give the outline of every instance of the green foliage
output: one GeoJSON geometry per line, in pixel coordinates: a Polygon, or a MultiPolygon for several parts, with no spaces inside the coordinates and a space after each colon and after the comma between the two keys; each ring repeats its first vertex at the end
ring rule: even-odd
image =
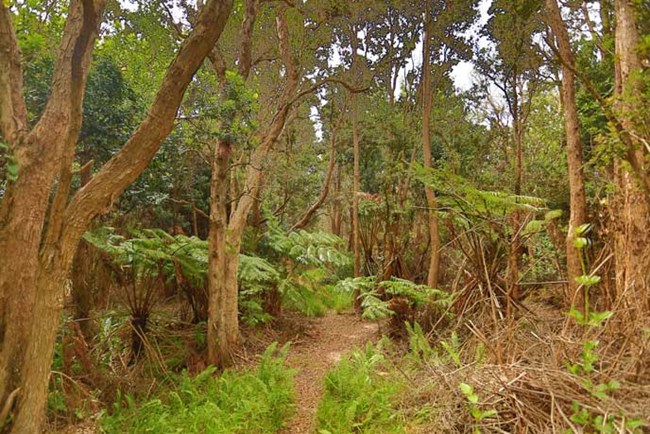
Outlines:
{"type": "Polygon", "coordinates": [[[461,353],[460,342],[458,336],[456,332],[452,332],[450,339],[446,341],[442,340],[440,344],[447,354],[450,360],[459,368],[463,365],[461,358],[461,353]]]}
{"type": "MultiPolygon", "coordinates": [[[[540,212],[544,210],[545,200],[536,197],[510,194],[498,191],[489,191],[481,190],[473,186],[469,181],[462,177],[445,170],[431,170],[416,163],[412,165],[414,177],[423,183],[435,189],[438,193],[437,199],[441,207],[446,207],[458,210],[467,215],[483,215],[501,217],[509,215],[516,211],[540,212]]],[[[551,214],[548,219],[555,218],[557,214],[551,214]]]]}
{"type": "Polygon", "coordinates": [[[486,419],[496,416],[498,414],[495,409],[483,410],[480,407],[479,396],[474,390],[472,386],[466,383],[461,383],[459,386],[460,391],[464,394],[467,400],[466,406],[468,410],[473,418],[475,423],[474,428],[474,433],[480,434],[479,423],[486,419]]]}
{"type": "Polygon", "coordinates": [[[1,141],[0,142],[0,189],[5,189],[5,182],[15,182],[18,178],[20,170],[19,164],[15,156],[11,152],[11,150],[8,145],[1,141]]]}
{"type": "Polygon", "coordinates": [[[226,71],[226,81],[223,88],[223,98],[221,102],[208,111],[208,115],[218,121],[219,125],[216,135],[219,140],[227,141],[231,143],[245,143],[250,132],[255,130],[256,126],[254,120],[255,113],[258,108],[257,101],[259,97],[257,93],[247,88],[245,81],[237,72],[231,71],[226,71]]]}
{"type": "Polygon", "coordinates": [[[114,406],[114,413],[110,415],[104,414],[101,421],[103,433],[208,433],[213,434],[246,433],[273,433],[279,431],[293,412],[293,371],[284,365],[288,347],[283,347],[276,356],[276,344],[272,344],[265,352],[256,371],[243,372],[227,371],[216,378],[214,368],[209,368],[193,378],[185,372],[175,378],[172,390],[165,391],[143,403],[136,403],[134,399],[127,396],[125,405],[119,400],[114,406]]]}
{"type": "Polygon", "coordinates": [[[343,360],[331,371],[325,375],[325,392],[317,411],[318,430],[319,434],[350,433],[405,432],[404,421],[400,420],[397,407],[397,398],[406,385],[394,378],[388,378],[385,374],[387,360],[379,350],[369,344],[365,350],[357,350],[343,360]]]}
{"type": "MultiPolygon", "coordinates": [[[[620,388],[620,382],[615,379],[601,381],[597,379],[600,375],[598,367],[599,357],[597,353],[598,341],[594,340],[585,340],[579,361],[572,363],[565,360],[565,365],[568,371],[578,378],[579,385],[599,400],[610,400],[610,394],[620,388]]],[[[576,236],[574,244],[580,252],[583,275],[576,277],[576,282],[583,286],[585,299],[584,313],[574,307],[566,314],[575,320],[578,325],[585,327],[586,331],[602,327],[604,322],[613,316],[613,312],[609,311],[598,312],[589,310],[589,288],[600,283],[600,276],[586,274],[583,248],[590,242],[585,236],[591,228],[591,224],[583,224],[575,230],[576,236]]],[[[620,432],[619,426],[623,426],[630,430],[634,430],[644,424],[641,419],[618,418],[612,414],[599,414],[599,412],[576,401],[572,401],[572,408],[571,421],[588,430],[592,429],[596,432],[607,433],[620,432]]]]}
{"type": "Polygon", "coordinates": [[[286,234],[275,222],[271,222],[264,241],[279,257],[288,259],[299,265],[323,268],[347,266],[351,261],[350,255],[345,249],[345,242],[339,237],[331,233],[322,231],[308,232],[304,230],[294,231],[286,234]]]}
{"type": "MultiPolygon", "coordinates": [[[[97,248],[109,254],[117,264],[126,266],[135,262],[150,267],[163,263],[163,269],[168,277],[174,276],[174,262],[181,264],[185,277],[192,280],[197,286],[203,285],[207,276],[208,264],[208,242],[194,237],[188,237],[184,235],[177,235],[173,236],[160,229],[132,230],[133,237],[129,238],[116,234],[113,228],[105,227],[84,234],[84,239],[97,248]]],[[[239,277],[242,286],[247,287],[267,286],[276,283],[279,278],[279,273],[270,263],[261,258],[242,254],[240,258],[239,277]]]]}
{"type": "MultiPolygon", "coordinates": [[[[323,284],[327,275],[335,275],[337,271],[348,266],[351,262],[350,254],[346,252],[345,242],[339,237],[323,231],[309,232],[303,230],[285,233],[274,219],[270,217],[267,231],[262,240],[263,250],[281,273],[278,289],[282,295],[284,303],[289,307],[309,316],[319,316],[324,314],[328,308],[326,299],[332,298],[332,291],[327,288],[323,284]]],[[[339,303],[345,303],[345,297],[339,297],[339,303]]],[[[339,309],[344,308],[342,304],[339,309]]]]}
{"type": "MultiPolygon", "coordinates": [[[[117,265],[124,268],[135,266],[145,270],[159,269],[168,282],[180,278],[177,271],[177,265],[182,273],[182,279],[187,279],[196,290],[204,294],[202,299],[207,300],[208,245],[207,241],[183,235],[171,235],[160,229],[133,230],[131,239],[117,234],[113,228],[105,227],[84,234],[84,239],[97,248],[109,254],[117,265]]],[[[251,325],[266,322],[269,318],[263,311],[260,298],[261,293],[274,287],[280,280],[280,273],[272,264],[260,257],[241,254],[239,260],[238,276],[240,288],[239,293],[243,320],[251,325]]],[[[191,305],[197,301],[189,300],[191,305]]],[[[185,296],[191,297],[192,293],[185,296]]]]}
{"type": "Polygon", "coordinates": [[[342,292],[353,293],[357,290],[361,299],[362,317],[371,320],[378,320],[387,318],[395,314],[390,307],[390,300],[396,297],[404,299],[413,308],[418,308],[428,304],[433,305],[442,312],[449,315],[448,308],[453,301],[453,295],[447,292],[427,287],[426,285],[420,285],[408,280],[394,277],[386,281],[378,281],[374,276],[345,279],[337,283],[337,289],[342,292]]]}
{"type": "Polygon", "coordinates": [[[437,354],[426,335],[418,323],[411,324],[407,322],[406,329],[408,334],[409,350],[410,350],[409,355],[416,358],[416,360],[423,361],[428,361],[437,357],[437,354]]]}
{"type": "MultiPolygon", "coordinates": [[[[325,300],[331,299],[338,309],[344,309],[349,297],[343,294],[335,294],[320,283],[324,278],[327,270],[335,271],[339,267],[347,266],[351,262],[341,238],[325,232],[310,233],[303,231],[285,234],[278,228],[272,227],[264,239],[271,260],[248,254],[240,254],[238,272],[240,303],[244,321],[253,324],[266,322],[270,317],[263,312],[261,295],[266,291],[278,289],[288,305],[310,316],[318,316],[324,314],[328,307],[325,300]]],[[[119,267],[128,267],[135,265],[144,269],[160,269],[168,281],[178,278],[177,265],[181,268],[183,278],[189,280],[195,288],[205,291],[208,268],[208,241],[182,235],[171,235],[160,229],[131,230],[131,237],[120,236],[113,228],[104,227],[84,234],[84,239],[97,248],[108,254],[119,267]]]]}
{"type": "Polygon", "coordinates": [[[341,313],[351,308],[353,304],[353,295],[350,293],[337,290],[335,285],[324,285],[323,290],[321,297],[324,304],[328,309],[334,309],[337,313],[341,313]]]}

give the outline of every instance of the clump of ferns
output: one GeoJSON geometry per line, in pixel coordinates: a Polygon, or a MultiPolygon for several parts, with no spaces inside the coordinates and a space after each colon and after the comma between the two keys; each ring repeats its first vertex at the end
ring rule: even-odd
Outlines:
{"type": "Polygon", "coordinates": [[[130,315],[131,337],[131,350],[129,360],[130,365],[135,364],[140,357],[145,347],[148,322],[152,312],[158,300],[158,292],[164,285],[163,262],[156,263],[138,258],[134,255],[129,263],[115,267],[115,277],[130,315]]]}

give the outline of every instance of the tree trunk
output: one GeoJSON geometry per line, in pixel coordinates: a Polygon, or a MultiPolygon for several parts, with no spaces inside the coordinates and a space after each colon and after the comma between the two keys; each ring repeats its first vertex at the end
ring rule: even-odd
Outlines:
{"type": "MultiPolygon", "coordinates": [[[[13,127],[3,119],[3,134],[15,152],[20,165],[20,173],[18,179],[10,185],[0,207],[0,252],[13,253],[0,255],[0,300],[3,306],[0,315],[0,342],[2,346],[0,357],[0,403],[4,402],[11,392],[21,386],[21,397],[18,403],[19,409],[26,401],[25,397],[29,392],[25,387],[24,368],[31,362],[25,355],[30,340],[34,314],[40,268],[39,254],[51,188],[57,173],[61,166],[66,147],[75,142],[81,125],[81,107],[92,49],[105,2],[98,0],[85,2],[75,1],[71,2],[65,27],[61,50],[56,62],[50,100],[42,116],[32,131],[27,134],[17,126],[13,127]]],[[[24,100],[18,101],[5,98],[0,88],[3,118],[8,111],[5,105],[12,104],[19,107],[13,110],[14,115],[23,111],[24,100]]],[[[9,14],[4,5],[0,9],[3,30],[11,31],[9,14]]],[[[0,45],[12,45],[5,33],[0,36],[0,45]]],[[[17,125],[23,124],[23,120],[18,120],[17,125]]],[[[21,68],[19,64],[10,66],[21,68]]]]}
{"type": "MultiPolygon", "coordinates": [[[[358,112],[357,95],[353,93],[351,105],[352,113],[353,145],[353,157],[354,161],[353,176],[353,185],[352,228],[352,241],[354,261],[354,277],[361,277],[361,246],[359,222],[359,205],[360,183],[360,153],[359,149],[358,116],[358,112]]],[[[361,308],[361,302],[358,291],[355,291],[354,298],[354,307],[356,312],[360,314],[361,308]]],[[[353,54],[356,56],[356,50],[353,54]]]]}
{"type": "Polygon", "coordinates": [[[208,343],[208,361],[215,366],[228,366],[232,359],[230,347],[237,344],[237,336],[228,336],[226,326],[227,322],[225,304],[228,292],[227,283],[227,259],[228,251],[227,240],[228,218],[227,206],[228,200],[228,189],[227,176],[229,167],[231,151],[231,145],[228,141],[220,140],[216,147],[212,165],[209,234],[208,238],[209,250],[208,292],[209,296],[207,337],[208,343]]]}
{"type": "Polygon", "coordinates": [[[557,0],[546,0],[548,21],[555,36],[563,63],[570,66],[562,66],[562,83],[561,94],[564,111],[565,129],[567,141],[567,156],[570,196],[570,212],[569,225],[566,239],[567,273],[568,280],[567,291],[564,298],[566,306],[574,306],[584,312],[584,294],[579,291],[579,286],[575,279],[583,274],[580,255],[580,251],[573,245],[576,237],[575,230],[586,222],[586,197],[584,183],[582,145],[580,135],[580,129],[576,99],[575,78],[573,72],[575,61],[571,48],[569,34],[561,16],[557,0]]]}
{"type": "MultiPolygon", "coordinates": [[[[267,128],[261,135],[260,144],[253,154],[246,171],[245,190],[231,211],[229,222],[227,210],[228,196],[227,172],[230,164],[231,144],[221,140],[217,147],[212,169],[209,244],[209,284],[208,355],[210,363],[222,368],[232,364],[234,352],[239,342],[238,301],[238,270],[240,249],[247,218],[259,193],[268,155],[283,130],[289,114],[299,82],[299,75],[290,48],[287,22],[282,10],[276,19],[280,51],[287,71],[287,79],[275,115],[267,128]]],[[[244,21],[244,27],[252,25],[250,17],[244,21]]],[[[247,51],[243,47],[240,52],[247,51]]]]}
{"type": "MultiPolygon", "coordinates": [[[[71,3],[55,68],[52,89],[45,111],[31,132],[25,132],[21,111],[24,101],[16,101],[16,93],[5,85],[5,67],[20,69],[19,59],[8,62],[4,54],[18,52],[12,45],[11,17],[4,4],[0,4],[0,71],[1,126],[4,139],[10,142],[21,168],[18,180],[10,186],[0,206],[0,252],[21,252],[14,255],[0,255],[0,299],[3,309],[0,313],[0,408],[11,407],[16,396],[12,433],[41,433],[48,386],[48,379],[65,286],[78,242],[93,218],[108,208],[115,199],[144,169],[171,129],[185,90],[202,61],[221,34],[232,6],[230,1],[209,1],[202,9],[193,31],[185,40],[168,70],[148,116],[121,150],[68,202],[65,188],[61,188],[56,196],[46,226],[46,210],[56,174],[62,172],[60,186],[68,182],[69,156],[73,154],[82,119],[82,102],[92,49],[99,28],[105,0],[78,0],[71,3]],[[6,106],[10,101],[13,106],[9,111],[6,106]]],[[[8,76],[18,76],[13,69],[8,76]]]]}
{"type": "Polygon", "coordinates": [[[337,236],[341,236],[342,223],[343,215],[341,208],[341,200],[340,196],[341,190],[341,171],[339,165],[335,165],[334,184],[334,189],[335,197],[333,201],[331,201],[330,227],[330,231],[337,236]]]}
{"type": "MultiPolygon", "coordinates": [[[[639,181],[625,165],[618,163],[616,169],[616,181],[618,188],[614,220],[615,234],[616,276],[617,299],[621,304],[621,310],[628,319],[635,320],[646,312],[650,305],[648,286],[649,280],[647,272],[650,267],[650,205],[648,195],[640,185],[639,181]]],[[[629,132],[641,130],[637,125],[641,102],[637,99],[644,93],[643,85],[638,76],[642,68],[641,61],[638,55],[639,37],[633,3],[627,0],[615,0],[616,23],[615,30],[616,92],[619,99],[616,105],[624,130],[629,132]]],[[[636,161],[644,162],[647,156],[638,140],[632,135],[634,148],[629,150],[636,161]]],[[[642,164],[640,171],[647,175],[647,168],[642,164]]]]}
{"type": "MultiPolygon", "coordinates": [[[[431,169],[433,167],[430,138],[430,121],[432,105],[431,73],[430,68],[430,38],[432,22],[432,18],[430,17],[429,4],[428,0],[425,3],[425,24],[423,48],[422,87],[422,99],[423,103],[422,122],[422,141],[424,160],[424,167],[431,169]]],[[[431,243],[430,242],[431,249],[427,281],[427,285],[432,288],[437,288],[439,277],[441,246],[437,214],[437,203],[434,190],[430,186],[425,186],[425,193],[429,210],[429,231],[431,243]]]]}

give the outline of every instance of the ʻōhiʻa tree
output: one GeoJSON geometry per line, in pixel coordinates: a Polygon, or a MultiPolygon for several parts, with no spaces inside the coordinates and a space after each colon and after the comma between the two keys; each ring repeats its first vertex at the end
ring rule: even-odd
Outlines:
{"type": "MultiPolygon", "coordinates": [[[[423,59],[422,72],[422,141],[424,160],[424,167],[428,168],[432,168],[432,158],[430,138],[430,127],[432,96],[430,62],[430,43],[432,20],[429,8],[429,2],[425,0],[425,10],[423,40],[423,50],[422,55],[423,59]]],[[[428,286],[434,288],[438,287],[438,279],[440,264],[440,238],[436,206],[436,197],[432,187],[425,185],[425,191],[429,215],[429,224],[430,246],[431,250],[427,282],[428,286]]]]}
{"type": "Polygon", "coordinates": [[[565,296],[565,303],[583,309],[584,299],[579,292],[579,286],[575,279],[583,274],[579,251],[574,244],[577,229],[586,222],[586,198],[583,173],[583,164],[582,145],[576,98],[576,91],[574,70],[575,66],[575,60],[571,49],[569,35],[561,16],[559,7],[556,0],[546,0],[546,10],[548,23],[552,30],[556,40],[558,53],[563,59],[561,97],[564,110],[565,132],[567,141],[567,156],[570,197],[570,210],[569,225],[566,240],[568,290],[565,296]]]}
{"type": "Polygon", "coordinates": [[[642,99],[645,91],[644,83],[641,79],[642,64],[639,52],[640,39],[636,17],[635,4],[628,0],[616,0],[614,3],[616,18],[615,32],[616,86],[617,101],[615,109],[620,120],[621,128],[619,135],[626,145],[627,159],[632,169],[631,171],[626,164],[617,163],[615,181],[618,188],[614,220],[615,234],[616,275],[617,299],[625,309],[625,315],[635,319],[640,318],[649,306],[648,292],[650,259],[650,227],[648,223],[650,215],[650,192],[648,188],[647,151],[647,137],[643,137],[644,126],[647,122],[647,112],[641,107],[648,107],[642,99]]]}
{"type": "Polygon", "coordinates": [[[221,35],[233,4],[231,0],[212,0],[205,3],[195,21],[193,30],[184,41],[166,73],[147,116],[122,148],[93,178],[70,198],[72,163],[82,119],[82,105],[89,66],[107,0],[71,0],[54,71],[51,93],[44,112],[32,129],[28,128],[22,82],[21,54],[12,23],[12,13],[6,3],[0,4],[0,125],[2,136],[19,167],[19,174],[9,185],[0,205],[0,251],[13,253],[0,255],[0,409],[8,409],[13,413],[11,433],[38,433],[42,431],[50,368],[66,282],[79,239],[95,216],[106,211],[120,194],[145,168],[171,130],[184,93],[194,74],[221,35]]]}

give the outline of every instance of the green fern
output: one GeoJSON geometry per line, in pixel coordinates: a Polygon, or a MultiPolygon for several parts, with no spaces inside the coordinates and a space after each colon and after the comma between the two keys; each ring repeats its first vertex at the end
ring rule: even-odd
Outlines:
{"type": "MultiPolygon", "coordinates": [[[[128,239],[123,236],[115,234],[114,229],[109,227],[104,227],[84,234],[84,239],[100,250],[110,255],[117,265],[128,266],[135,262],[149,266],[153,266],[162,262],[164,272],[170,277],[174,275],[174,262],[180,263],[184,276],[189,279],[197,286],[202,286],[207,278],[208,266],[208,242],[195,237],[189,237],[182,235],[173,236],[160,229],[149,229],[132,231],[133,237],[128,239]]],[[[241,254],[240,258],[238,278],[243,286],[251,286],[268,285],[278,282],[280,275],[276,268],[263,258],[241,254]]]]}
{"type": "Polygon", "coordinates": [[[509,194],[504,192],[480,190],[472,185],[468,180],[449,171],[440,169],[435,170],[424,167],[415,162],[412,166],[414,178],[426,185],[435,189],[438,193],[438,203],[441,208],[447,208],[456,210],[468,215],[480,215],[487,214],[497,216],[509,215],[516,211],[540,212],[544,210],[546,205],[543,199],[531,196],[509,194]]]}

